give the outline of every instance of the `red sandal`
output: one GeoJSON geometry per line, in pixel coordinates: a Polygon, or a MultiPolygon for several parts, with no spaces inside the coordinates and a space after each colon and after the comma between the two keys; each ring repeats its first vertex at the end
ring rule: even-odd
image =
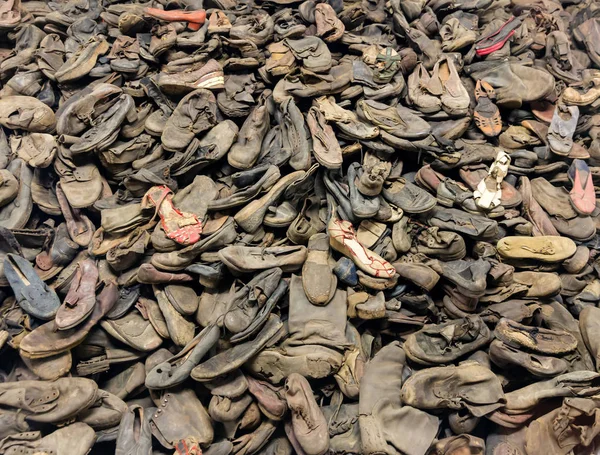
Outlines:
{"type": "Polygon", "coordinates": [[[202,230],[202,222],[193,214],[187,212],[183,212],[174,207],[172,202],[173,192],[166,186],[162,185],[153,187],[147,191],[143,198],[142,203],[142,208],[156,207],[156,210],[161,219],[161,225],[167,236],[169,238],[183,245],[190,245],[199,241],[202,230]]]}

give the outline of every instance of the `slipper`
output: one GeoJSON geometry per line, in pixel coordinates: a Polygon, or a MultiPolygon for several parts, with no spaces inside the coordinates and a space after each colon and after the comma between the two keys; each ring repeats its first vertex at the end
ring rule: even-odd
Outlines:
{"type": "Polygon", "coordinates": [[[157,214],[161,217],[161,225],[168,238],[173,240],[182,245],[190,245],[199,241],[202,230],[202,223],[198,219],[196,215],[178,210],[173,204],[172,200],[173,196],[173,192],[165,185],[151,187],[143,197],[142,204],[142,208],[156,207],[157,214]]]}
{"type": "Polygon", "coordinates": [[[579,114],[579,110],[577,106],[570,106],[558,104],[555,109],[554,115],[548,131],[547,142],[549,147],[552,152],[560,156],[568,156],[573,148],[573,136],[576,130],[579,114]]]}

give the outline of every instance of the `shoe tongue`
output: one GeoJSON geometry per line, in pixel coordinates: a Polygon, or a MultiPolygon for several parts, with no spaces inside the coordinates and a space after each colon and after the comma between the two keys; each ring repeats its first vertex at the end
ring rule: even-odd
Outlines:
{"type": "Polygon", "coordinates": [[[465,323],[458,327],[456,335],[456,338],[463,341],[473,341],[479,336],[481,328],[477,325],[475,320],[470,319],[466,319],[465,323]]]}
{"type": "Polygon", "coordinates": [[[318,81],[333,82],[335,78],[329,74],[322,74],[316,73],[306,68],[302,67],[300,71],[304,77],[305,83],[310,83],[314,80],[318,81]]]}
{"type": "Polygon", "coordinates": [[[456,326],[454,325],[450,325],[440,330],[440,335],[446,340],[448,344],[451,344],[455,338],[456,326]]]}
{"type": "Polygon", "coordinates": [[[439,66],[435,66],[432,76],[426,79],[420,81],[421,87],[428,91],[431,95],[440,96],[443,94],[443,87],[442,82],[439,75],[439,66]]]}

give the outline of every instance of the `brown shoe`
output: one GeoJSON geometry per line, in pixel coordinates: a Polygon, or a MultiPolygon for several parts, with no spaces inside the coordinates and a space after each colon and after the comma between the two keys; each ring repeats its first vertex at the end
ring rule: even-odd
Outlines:
{"type": "Polygon", "coordinates": [[[398,342],[394,342],[382,347],[366,366],[364,374],[360,382],[359,409],[359,421],[362,453],[369,454],[385,453],[400,450],[405,453],[425,453],[433,441],[438,431],[439,421],[437,417],[410,406],[404,406],[400,399],[403,372],[406,366],[406,357],[398,342]],[[397,433],[396,429],[407,429],[414,426],[417,421],[419,431],[397,433]],[[386,406],[381,406],[382,399],[386,401],[386,406]]]}
{"type": "Polygon", "coordinates": [[[533,196],[531,185],[529,179],[523,175],[520,179],[520,184],[518,190],[522,197],[525,218],[533,224],[533,233],[537,236],[559,236],[558,232],[552,223],[547,213],[543,209],[533,196]]]}
{"type": "Polygon", "coordinates": [[[281,387],[276,387],[265,381],[260,381],[249,376],[247,377],[248,385],[248,391],[256,398],[259,407],[264,414],[271,419],[277,421],[281,420],[286,416],[288,409],[287,402],[285,398],[285,390],[281,387]]]}
{"type": "Polygon", "coordinates": [[[91,450],[96,440],[96,433],[90,426],[82,422],[77,422],[58,429],[42,438],[40,432],[36,431],[16,434],[11,438],[10,445],[5,453],[10,454],[30,453],[34,455],[40,454],[71,455],[85,455],[91,450]]]}
{"type": "Polygon", "coordinates": [[[92,259],[87,259],[79,263],[77,272],[63,303],[59,308],[56,315],[56,326],[58,330],[64,330],[71,329],[78,325],[88,317],[93,311],[96,304],[96,288],[99,276],[97,267],[92,259]]]}
{"type": "Polygon", "coordinates": [[[512,367],[520,367],[524,368],[530,373],[538,377],[553,377],[565,372],[569,367],[568,362],[564,359],[525,352],[514,347],[499,340],[495,340],[490,344],[489,355],[493,363],[501,368],[512,367]]]}
{"type": "Polygon", "coordinates": [[[157,286],[154,286],[154,292],[158,305],[166,323],[169,336],[174,343],[180,347],[184,347],[191,342],[194,337],[195,324],[185,319],[179,311],[171,304],[170,299],[167,298],[165,291],[157,286]]]}
{"type": "Polygon", "coordinates": [[[552,355],[559,355],[574,351],[577,347],[577,341],[574,336],[564,331],[546,329],[538,327],[529,327],[504,318],[497,323],[494,333],[498,339],[512,346],[518,346],[538,353],[552,355]]]}
{"type": "Polygon", "coordinates": [[[208,130],[217,124],[216,113],[216,99],[213,93],[206,89],[201,88],[193,91],[184,97],[179,103],[171,115],[167,120],[161,137],[162,144],[165,150],[176,152],[185,150],[195,136],[200,133],[208,130]]]}
{"type": "Polygon", "coordinates": [[[334,10],[330,4],[324,3],[322,4],[317,4],[314,12],[317,31],[316,35],[320,37],[325,41],[330,43],[339,40],[344,33],[345,27],[342,21],[338,19],[334,10]]]}
{"type": "Polygon", "coordinates": [[[283,325],[279,318],[275,315],[271,314],[267,322],[253,340],[238,344],[217,354],[194,368],[191,372],[191,378],[197,381],[204,382],[212,380],[221,375],[226,374],[240,367],[251,359],[255,358],[258,353],[271,341],[278,338],[283,325]]]}
{"type": "Polygon", "coordinates": [[[329,169],[337,169],[341,167],[343,161],[341,148],[333,130],[331,126],[326,123],[325,117],[322,112],[315,107],[311,107],[307,115],[307,124],[313,140],[313,153],[318,162],[323,166],[329,169]]]}
{"type": "Polygon", "coordinates": [[[224,76],[222,67],[216,60],[212,59],[199,67],[193,66],[188,69],[174,73],[163,72],[158,75],[157,82],[158,85],[164,93],[176,95],[186,93],[198,89],[208,89],[215,90],[224,88],[224,76]]]}
{"type": "Polygon", "coordinates": [[[184,273],[171,273],[159,271],[151,264],[145,263],[138,268],[137,275],[137,280],[139,283],[150,284],[157,284],[189,282],[194,280],[191,275],[184,273]]]}
{"type": "Polygon", "coordinates": [[[316,402],[310,385],[304,377],[296,373],[292,373],[287,379],[285,384],[286,394],[286,399],[292,415],[291,420],[294,434],[299,444],[307,455],[323,455],[329,450],[329,435],[328,426],[322,413],[316,402]]]}
{"type": "Polygon", "coordinates": [[[129,453],[137,451],[149,453],[152,449],[152,436],[150,428],[149,420],[145,412],[144,408],[138,405],[132,405],[126,411],[120,424],[116,442],[116,449],[117,453],[129,453]]]}
{"type": "Polygon", "coordinates": [[[255,107],[246,119],[240,129],[237,140],[231,148],[227,156],[228,161],[231,166],[237,169],[250,169],[256,162],[259,157],[263,140],[269,128],[270,118],[268,107],[265,103],[267,98],[263,96],[260,104],[255,107]]]}
{"type": "Polygon", "coordinates": [[[214,434],[212,423],[206,410],[194,391],[190,389],[171,389],[152,396],[157,408],[151,417],[150,424],[152,434],[164,447],[171,448],[179,441],[189,437],[193,438],[204,446],[209,446],[213,440],[214,434]]]}
{"type": "Polygon", "coordinates": [[[561,407],[555,409],[531,422],[526,431],[526,450],[528,455],[562,454],[573,449],[582,448],[583,453],[592,453],[589,448],[594,446],[594,442],[589,439],[600,431],[595,418],[597,414],[598,399],[594,397],[584,398],[569,398],[564,399],[561,407]],[[566,438],[562,435],[574,435],[566,438]]]}
{"type": "Polygon", "coordinates": [[[415,284],[426,291],[431,291],[436,286],[441,276],[431,268],[425,264],[407,261],[400,261],[393,263],[399,277],[409,281],[415,284]]]}
{"type": "Polygon", "coordinates": [[[19,410],[27,415],[27,419],[32,422],[59,424],[73,418],[93,405],[97,398],[98,388],[96,382],[86,378],[61,378],[51,382],[25,380],[17,383],[7,382],[0,385],[0,402],[4,408],[19,410]]]}
{"type": "Polygon", "coordinates": [[[449,359],[455,359],[472,352],[488,344],[492,338],[492,334],[485,323],[478,316],[470,315],[462,319],[452,320],[442,324],[430,324],[425,326],[419,331],[406,337],[404,349],[408,357],[415,362],[424,365],[435,365],[447,363],[449,359]],[[446,333],[451,333],[452,341],[446,338],[446,333]]]}
{"type": "Polygon", "coordinates": [[[485,455],[485,441],[479,438],[468,434],[460,435],[446,438],[439,440],[434,446],[435,451],[431,454],[440,455],[459,455],[463,454],[478,455],[485,455]]]}
{"type": "Polygon", "coordinates": [[[579,315],[579,327],[581,331],[581,335],[585,343],[585,345],[592,356],[597,368],[600,364],[600,346],[597,341],[595,336],[592,334],[596,333],[596,329],[600,326],[600,309],[592,306],[588,306],[583,309],[579,315]]]}
{"type": "Polygon", "coordinates": [[[210,16],[208,22],[208,28],[207,30],[209,34],[221,34],[228,33],[231,29],[232,25],[225,12],[219,10],[215,10],[210,16]]]}
{"type": "Polygon", "coordinates": [[[302,345],[287,347],[277,347],[265,349],[249,361],[246,366],[253,375],[276,384],[280,383],[293,373],[298,373],[314,379],[319,379],[331,376],[341,367],[343,360],[343,355],[337,350],[318,345],[302,345]]]}
{"type": "Polygon", "coordinates": [[[490,369],[472,361],[466,361],[457,366],[427,368],[416,372],[403,383],[401,395],[403,405],[411,406],[424,410],[429,410],[465,407],[475,416],[482,416],[502,407],[505,402],[505,396],[499,379],[490,369]]]}
{"type": "Polygon", "coordinates": [[[594,395],[600,390],[600,374],[590,371],[575,371],[560,375],[548,380],[537,382],[519,389],[510,392],[505,395],[506,401],[503,411],[510,415],[516,415],[529,413],[546,400],[557,397],[582,397],[594,395]]]}
{"type": "Polygon", "coordinates": [[[118,290],[116,284],[109,284],[99,293],[94,309],[89,317],[79,326],[68,330],[56,331],[54,321],[51,321],[38,327],[22,339],[19,347],[21,355],[33,359],[49,357],[69,350],[83,342],[93,327],[107,314],[117,301],[119,296],[118,290]]]}
{"type": "Polygon", "coordinates": [[[56,193],[58,202],[66,222],[67,229],[72,240],[79,245],[86,248],[90,243],[95,230],[94,226],[88,217],[79,209],[72,207],[69,202],[59,182],[56,187],[56,193]]]}
{"type": "Polygon", "coordinates": [[[153,328],[149,321],[145,320],[137,311],[131,311],[121,318],[112,320],[103,320],[101,323],[102,328],[108,332],[113,337],[119,341],[139,351],[146,352],[150,352],[156,350],[162,343],[162,339],[153,328]]]}

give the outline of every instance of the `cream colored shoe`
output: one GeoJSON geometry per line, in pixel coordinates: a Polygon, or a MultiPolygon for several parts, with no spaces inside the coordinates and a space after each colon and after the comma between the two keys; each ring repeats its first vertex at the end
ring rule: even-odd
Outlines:
{"type": "Polygon", "coordinates": [[[375,253],[364,247],[357,239],[356,234],[352,225],[349,221],[341,220],[334,215],[331,218],[328,225],[329,240],[332,248],[351,259],[355,263],[359,269],[372,276],[382,278],[392,278],[397,272],[390,263],[375,253]]]}
{"type": "Polygon", "coordinates": [[[485,210],[491,210],[501,204],[501,200],[502,194],[501,185],[508,172],[508,168],[510,164],[511,160],[510,156],[504,151],[499,151],[494,161],[489,170],[488,174],[478,185],[473,194],[477,206],[485,210]]]}
{"type": "Polygon", "coordinates": [[[574,241],[566,237],[554,236],[539,236],[535,237],[515,236],[503,237],[498,241],[497,248],[498,253],[503,257],[509,259],[524,259],[535,260],[543,262],[560,262],[574,255],[576,251],[577,247],[574,241]]]}

